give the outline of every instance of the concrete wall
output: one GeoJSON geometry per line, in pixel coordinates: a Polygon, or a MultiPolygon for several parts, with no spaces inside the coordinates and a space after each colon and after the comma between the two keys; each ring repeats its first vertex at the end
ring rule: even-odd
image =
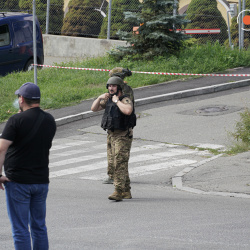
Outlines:
{"type": "Polygon", "coordinates": [[[105,55],[106,52],[119,45],[122,46],[126,46],[126,41],[113,40],[99,39],[89,38],[75,37],[67,36],[47,35],[43,34],[44,48],[44,53],[45,57],[46,57],[79,58],[94,57],[101,56],[105,55]]]}

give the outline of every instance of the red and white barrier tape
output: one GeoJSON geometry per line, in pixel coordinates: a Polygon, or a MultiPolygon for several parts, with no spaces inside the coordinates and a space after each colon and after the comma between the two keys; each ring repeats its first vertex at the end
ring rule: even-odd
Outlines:
{"type": "MultiPolygon", "coordinates": [[[[183,73],[174,73],[156,72],[148,72],[134,71],[130,71],[133,73],[149,74],[158,75],[174,75],[191,76],[222,76],[239,77],[250,77],[250,74],[201,74],[183,73]]],[[[57,68],[68,69],[80,70],[93,71],[111,71],[107,69],[103,69],[85,68],[71,67],[55,66],[47,65],[33,64],[39,67],[57,68]]]]}

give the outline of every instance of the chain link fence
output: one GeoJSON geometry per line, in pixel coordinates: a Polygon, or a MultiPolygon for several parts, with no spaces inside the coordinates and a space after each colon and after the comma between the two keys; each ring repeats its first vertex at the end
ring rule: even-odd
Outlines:
{"type": "MultiPolygon", "coordinates": [[[[70,0],[67,4],[67,0],[50,0],[49,8],[47,7],[47,0],[36,0],[36,13],[40,23],[43,33],[59,35],[98,38],[106,39],[109,30],[110,34],[110,39],[120,39],[117,35],[118,30],[129,32],[133,32],[133,27],[138,26],[138,23],[127,22],[124,18],[124,12],[128,11],[133,12],[140,12],[140,0],[112,0],[112,6],[105,0],[70,0]],[[109,20],[109,7],[111,12],[109,20]],[[47,10],[49,10],[49,15],[47,18],[47,10]],[[108,23],[110,25],[108,30],[108,23]]],[[[222,15],[220,11],[215,7],[204,13],[195,13],[196,10],[182,9],[179,14],[184,14],[190,22],[186,28],[189,35],[201,43],[219,41],[220,44],[225,44],[229,45],[228,38],[228,23],[226,17],[222,15]],[[208,29],[218,29],[215,31],[208,29]]],[[[0,7],[0,12],[15,11],[27,12],[32,13],[32,0],[1,0],[0,7]]],[[[238,44],[238,34],[236,18],[231,20],[231,16],[230,16],[232,43],[236,47],[238,44]]],[[[250,32],[246,33],[245,38],[249,44],[250,32]]]]}

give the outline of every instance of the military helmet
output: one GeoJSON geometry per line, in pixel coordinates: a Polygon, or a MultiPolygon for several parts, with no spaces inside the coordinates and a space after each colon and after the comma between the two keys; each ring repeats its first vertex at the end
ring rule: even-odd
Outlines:
{"type": "Polygon", "coordinates": [[[123,80],[119,77],[117,76],[113,76],[109,78],[107,82],[106,87],[108,90],[108,85],[112,84],[113,85],[117,85],[121,87],[121,89],[124,84],[123,80]]]}

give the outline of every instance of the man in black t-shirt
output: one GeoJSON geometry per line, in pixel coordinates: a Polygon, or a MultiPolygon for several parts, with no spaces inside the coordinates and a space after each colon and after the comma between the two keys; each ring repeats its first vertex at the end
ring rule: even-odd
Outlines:
{"type": "Polygon", "coordinates": [[[29,82],[22,85],[15,93],[18,97],[20,112],[14,115],[8,120],[0,138],[0,189],[6,190],[6,200],[8,213],[12,227],[15,249],[31,249],[31,242],[30,238],[32,238],[33,249],[41,249],[45,250],[49,248],[46,224],[45,220],[46,214],[46,204],[49,182],[49,153],[56,130],[56,124],[54,118],[50,114],[45,112],[40,109],[40,90],[38,86],[29,82]],[[4,164],[4,168],[5,176],[2,175],[2,168],[4,164]]]}

